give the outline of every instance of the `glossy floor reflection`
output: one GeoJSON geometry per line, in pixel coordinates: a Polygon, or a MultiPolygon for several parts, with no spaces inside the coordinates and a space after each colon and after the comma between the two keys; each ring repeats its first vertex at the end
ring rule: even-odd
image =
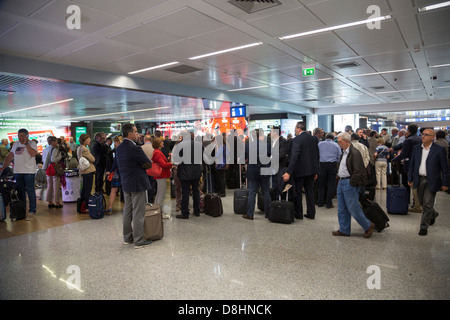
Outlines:
{"type": "MultiPolygon", "coordinates": [[[[224,215],[218,219],[203,215],[185,220],[175,219],[175,201],[166,197],[166,208],[172,217],[164,221],[165,237],[143,249],[137,250],[122,243],[122,229],[121,212],[116,212],[100,220],[82,219],[28,233],[10,236],[0,240],[0,299],[240,299],[450,299],[450,218],[448,214],[450,195],[438,192],[436,208],[440,215],[425,237],[418,236],[420,213],[411,213],[405,216],[390,216],[390,227],[379,233],[375,232],[370,239],[363,238],[363,230],[353,220],[351,237],[334,237],[330,233],[338,227],[336,209],[317,208],[316,220],[301,220],[289,225],[274,224],[266,220],[263,214],[256,213],[253,221],[246,220],[232,211],[233,190],[227,190],[227,197],[223,198],[224,215]],[[379,284],[379,289],[368,289],[379,284]]],[[[385,207],[385,191],[379,191],[375,200],[385,207]]],[[[64,214],[76,215],[74,204],[66,204],[64,214]]],[[[33,222],[19,221],[15,223],[39,223],[39,215],[33,222]]],[[[6,222],[1,222],[0,228],[6,228],[6,222]]],[[[121,209],[118,201],[115,209],[121,209]]]]}

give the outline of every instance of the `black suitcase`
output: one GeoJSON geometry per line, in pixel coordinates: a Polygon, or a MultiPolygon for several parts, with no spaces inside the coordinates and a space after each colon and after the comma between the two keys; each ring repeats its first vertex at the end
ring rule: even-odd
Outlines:
{"type": "Polygon", "coordinates": [[[271,202],[269,207],[269,211],[267,217],[271,222],[287,224],[293,223],[295,220],[295,207],[294,203],[287,200],[285,201],[281,200],[281,194],[280,196],[280,200],[276,200],[271,202]]]}
{"type": "MultiPolygon", "coordinates": [[[[219,195],[211,193],[207,193],[204,197],[204,208],[205,214],[214,217],[218,217],[222,215],[223,213],[223,208],[221,199],[219,195]]],[[[212,188],[212,184],[211,171],[209,166],[207,169],[207,178],[210,177],[207,180],[207,192],[209,192],[208,187],[208,186],[212,188]]]]}
{"type": "MultiPolygon", "coordinates": [[[[242,186],[241,179],[239,179],[240,183],[239,189],[234,190],[233,207],[235,215],[236,214],[246,214],[247,212],[248,202],[249,190],[246,188],[242,188],[242,186]]],[[[241,168],[239,163],[239,177],[241,176],[241,168]]]]}
{"type": "Polygon", "coordinates": [[[82,198],[78,198],[77,201],[77,212],[79,213],[83,213],[83,210],[85,210],[85,204],[83,207],[84,199],[82,198]]]}
{"type": "Polygon", "coordinates": [[[389,227],[389,222],[388,224],[389,219],[387,215],[384,211],[379,205],[378,203],[369,200],[363,197],[360,197],[359,201],[363,211],[365,215],[369,220],[375,224],[375,229],[380,232],[387,227],[389,227]]]}
{"type": "Polygon", "coordinates": [[[26,208],[25,204],[21,201],[19,199],[16,190],[12,190],[11,193],[10,211],[10,219],[13,221],[22,220],[26,218],[26,208]]]}

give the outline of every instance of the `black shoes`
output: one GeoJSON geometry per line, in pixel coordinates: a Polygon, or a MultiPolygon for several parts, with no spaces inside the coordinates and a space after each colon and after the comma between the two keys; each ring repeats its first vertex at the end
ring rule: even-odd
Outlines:
{"type": "Polygon", "coordinates": [[[427,235],[427,229],[420,229],[419,233],[418,234],[419,236],[423,236],[427,235]]]}

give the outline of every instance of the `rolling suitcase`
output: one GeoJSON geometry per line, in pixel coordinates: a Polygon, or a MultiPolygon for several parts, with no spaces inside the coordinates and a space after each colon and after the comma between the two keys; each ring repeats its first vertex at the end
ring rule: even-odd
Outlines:
{"type": "Polygon", "coordinates": [[[386,204],[387,212],[390,214],[406,215],[408,213],[409,197],[408,191],[405,187],[401,186],[392,186],[386,188],[386,204]]]}
{"type": "Polygon", "coordinates": [[[208,166],[207,169],[207,193],[204,197],[204,208],[205,214],[214,217],[218,217],[222,215],[223,213],[223,208],[221,199],[219,195],[211,193],[210,192],[209,188],[213,189],[212,188],[212,180],[210,166],[208,166]]]}
{"type": "Polygon", "coordinates": [[[0,221],[4,221],[6,218],[6,209],[4,201],[3,203],[3,198],[0,194],[0,221]]]}
{"type": "MultiPolygon", "coordinates": [[[[246,188],[242,188],[242,181],[243,180],[239,179],[240,183],[240,188],[235,190],[234,191],[233,205],[234,213],[239,214],[245,214],[247,213],[248,201],[249,190],[246,188]]],[[[241,175],[241,167],[239,164],[239,178],[241,175]]]]}
{"type": "Polygon", "coordinates": [[[147,240],[159,240],[163,238],[164,234],[164,228],[163,224],[162,211],[160,205],[156,204],[147,203],[144,218],[144,238],[147,240]]]}
{"type": "Polygon", "coordinates": [[[286,201],[281,201],[281,193],[279,199],[279,200],[272,201],[269,207],[269,211],[267,217],[271,222],[287,224],[293,223],[295,219],[295,206],[293,202],[288,201],[288,195],[286,201]]]}
{"type": "Polygon", "coordinates": [[[13,222],[18,220],[22,220],[26,218],[26,208],[25,204],[21,201],[19,199],[17,194],[17,190],[13,189],[12,191],[11,189],[11,201],[9,205],[10,205],[10,218],[13,222]]]}
{"type": "Polygon", "coordinates": [[[359,201],[363,211],[365,215],[369,220],[375,224],[375,229],[380,232],[387,227],[389,227],[389,222],[388,224],[389,219],[384,211],[379,205],[379,204],[363,197],[360,197],[359,201]]]}

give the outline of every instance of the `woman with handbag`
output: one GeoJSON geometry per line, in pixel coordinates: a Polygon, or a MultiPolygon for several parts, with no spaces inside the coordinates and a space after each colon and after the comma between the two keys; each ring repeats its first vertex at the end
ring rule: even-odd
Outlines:
{"type": "MultiPolygon", "coordinates": [[[[91,194],[94,177],[96,170],[94,165],[95,159],[87,147],[90,145],[91,139],[88,134],[82,134],[79,138],[80,145],[77,150],[77,154],[79,161],[80,165],[79,169],[82,177],[82,188],[80,196],[84,201],[87,208],[91,194]],[[86,162],[81,159],[84,158],[89,162],[89,166],[86,166],[86,168],[82,167],[82,163],[86,162]]],[[[81,212],[84,213],[88,213],[87,209],[81,212]]]]}
{"type": "Polygon", "coordinates": [[[388,160],[390,156],[389,150],[386,146],[383,138],[378,138],[377,141],[378,145],[376,149],[374,154],[375,162],[375,169],[376,173],[377,183],[376,189],[378,190],[387,188],[387,178],[388,160]]]}
{"type": "Polygon", "coordinates": [[[44,162],[43,169],[45,170],[47,178],[47,195],[46,199],[48,203],[48,208],[61,208],[64,206],[60,203],[61,195],[61,168],[59,163],[62,159],[62,155],[59,150],[57,138],[54,136],[50,136],[47,138],[48,146],[45,151],[44,157],[44,162]]]}
{"type": "MultiPolygon", "coordinates": [[[[166,158],[161,150],[164,146],[164,141],[160,138],[155,138],[152,143],[154,150],[152,160],[152,169],[155,165],[155,167],[160,166],[162,170],[160,176],[154,176],[154,178],[157,182],[157,192],[155,198],[155,203],[161,206],[161,209],[164,201],[165,196],[166,192],[167,179],[170,178],[171,174],[172,163],[166,158]]],[[[162,215],[167,219],[167,214],[166,216],[162,215]]]]}
{"type": "MultiPolygon", "coordinates": [[[[106,211],[103,212],[106,214],[112,214],[112,209],[113,203],[118,193],[118,191],[121,186],[120,175],[118,167],[116,158],[114,156],[114,159],[112,167],[110,171],[111,172],[106,172],[106,176],[109,182],[110,180],[111,184],[111,190],[109,198],[109,205],[106,211]]],[[[123,137],[119,135],[119,136],[114,137],[113,142],[114,140],[114,150],[118,149],[117,148],[123,140],[123,137]]]]}

